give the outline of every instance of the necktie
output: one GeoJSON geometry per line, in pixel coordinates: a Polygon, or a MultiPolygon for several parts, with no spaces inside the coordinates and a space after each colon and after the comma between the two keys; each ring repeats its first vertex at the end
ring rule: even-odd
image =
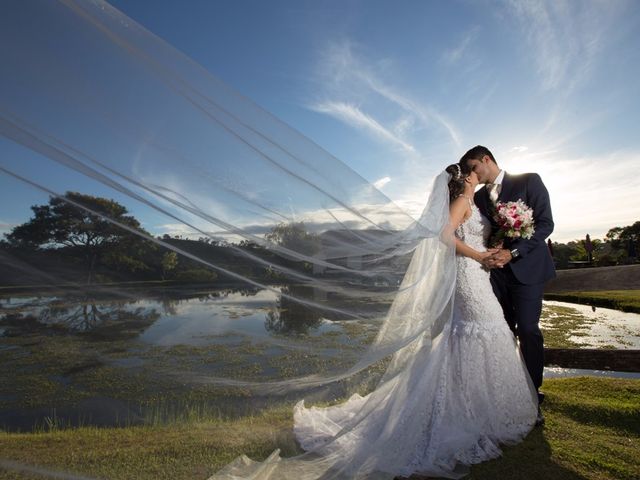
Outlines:
{"type": "Polygon", "coordinates": [[[486,187],[488,191],[489,197],[492,203],[495,205],[497,204],[499,194],[500,184],[487,184],[486,187]]]}

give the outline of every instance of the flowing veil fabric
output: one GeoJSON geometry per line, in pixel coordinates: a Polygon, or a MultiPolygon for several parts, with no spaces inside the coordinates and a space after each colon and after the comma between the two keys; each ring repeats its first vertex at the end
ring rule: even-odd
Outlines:
{"type": "MultiPolygon", "coordinates": [[[[266,462],[254,463],[243,457],[213,478],[233,478],[242,470],[247,478],[356,478],[361,474],[390,478],[402,460],[398,451],[380,451],[406,406],[407,385],[425,378],[422,371],[439,360],[429,358],[429,352],[450,329],[456,273],[453,231],[448,222],[448,175],[443,173],[434,180],[428,203],[420,219],[414,219],[346,165],[227,86],[186,57],[102,0],[6,2],[0,20],[0,61],[8,74],[0,77],[0,144],[4,152],[0,165],[4,198],[51,199],[73,207],[162,252],[172,251],[227,280],[276,292],[283,299],[337,321],[372,321],[378,329],[373,341],[363,351],[356,350],[354,361],[328,371],[309,368],[290,378],[241,378],[223,373],[172,371],[181,381],[250,389],[261,394],[289,394],[340,383],[382,364],[384,373],[376,377],[374,391],[365,397],[353,396],[346,407],[333,409],[337,430],[330,430],[313,452],[291,460],[281,459],[276,451],[266,462]],[[146,222],[147,230],[110,211],[95,206],[73,192],[115,199],[146,222]],[[154,225],[163,225],[199,242],[176,241],[150,228],[154,225]],[[377,437],[368,428],[384,403],[387,422],[376,421],[377,437]],[[202,245],[214,242],[227,256],[209,255],[202,245]],[[371,297],[389,305],[382,311],[368,308],[371,297]],[[297,292],[296,285],[312,289],[313,296],[297,292]]],[[[16,277],[46,284],[73,283],[63,265],[52,263],[30,263],[23,244],[3,246],[1,261],[16,277]]],[[[150,251],[141,249],[128,252],[130,264],[150,251]]],[[[118,284],[109,284],[109,291],[119,291],[118,284]]],[[[298,416],[305,414],[300,404],[295,411],[298,416]]],[[[406,446],[417,440],[406,437],[406,446]]]]}
{"type": "MultiPolygon", "coordinates": [[[[376,350],[387,342],[406,345],[396,350],[388,364],[383,376],[373,391],[365,396],[355,394],[344,403],[318,410],[305,408],[304,401],[299,402],[294,409],[296,436],[307,453],[291,458],[282,458],[276,450],[264,462],[257,462],[245,456],[240,457],[213,476],[209,480],[257,479],[392,479],[399,475],[410,475],[414,472],[412,462],[416,447],[423,443],[420,429],[411,428],[410,423],[417,420],[413,413],[428,410],[427,406],[437,404],[438,388],[434,385],[419,389],[418,384],[431,382],[442,365],[444,350],[434,349],[435,355],[431,356],[431,350],[450,334],[455,278],[455,250],[440,238],[420,240],[397,296],[382,327],[377,340],[361,361],[365,364],[388,349],[376,350]],[[411,396],[417,389],[426,395],[418,397],[411,396]]],[[[450,478],[458,478],[466,474],[468,470],[455,462],[446,468],[434,466],[429,473],[450,478]]],[[[347,375],[359,370],[359,363],[347,375]]],[[[439,181],[446,189],[446,182],[439,181]]]]}

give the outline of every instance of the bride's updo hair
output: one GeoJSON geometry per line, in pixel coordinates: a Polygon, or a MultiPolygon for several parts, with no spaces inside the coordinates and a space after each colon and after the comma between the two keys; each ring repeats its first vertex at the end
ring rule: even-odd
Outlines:
{"type": "Polygon", "coordinates": [[[472,171],[466,162],[463,164],[457,163],[449,165],[445,170],[446,172],[450,174],[450,179],[448,185],[450,196],[450,202],[452,201],[465,191],[465,180],[472,171]]]}

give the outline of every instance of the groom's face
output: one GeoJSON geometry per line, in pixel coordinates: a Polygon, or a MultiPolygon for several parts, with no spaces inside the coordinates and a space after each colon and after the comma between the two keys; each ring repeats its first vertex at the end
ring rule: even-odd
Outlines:
{"type": "Polygon", "coordinates": [[[467,161],[467,166],[477,175],[479,184],[485,184],[491,181],[491,176],[492,172],[490,162],[492,161],[485,156],[480,159],[472,159],[467,161]]]}

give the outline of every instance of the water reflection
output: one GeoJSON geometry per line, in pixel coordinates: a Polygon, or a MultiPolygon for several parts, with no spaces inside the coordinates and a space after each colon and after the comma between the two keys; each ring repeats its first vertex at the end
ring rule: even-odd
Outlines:
{"type": "Polygon", "coordinates": [[[321,309],[306,307],[288,297],[304,298],[328,306],[345,305],[350,299],[330,299],[309,287],[288,285],[271,289],[220,289],[216,290],[180,289],[132,290],[92,295],[59,295],[0,298],[0,359],[6,373],[0,380],[0,428],[27,428],[40,423],[54,409],[66,419],[93,424],[117,424],[126,415],[141,416],[161,399],[174,408],[194,402],[203,407],[235,409],[237,396],[247,393],[200,382],[189,383],[189,375],[247,379],[280,378],[341,369],[353,364],[362,346],[368,344],[374,324],[326,321],[321,309]]]}
{"type": "Polygon", "coordinates": [[[593,308],[589,305],[585,305],[554,301],[544,301],[543,314],[541,321],[542,329],[573,322],[575,325],[567,339],[583,347],[600,348],[633,349],[640,349],[640,314],[624,312],[606,308],[593,308]]]}
{"type": "MultiPolygon", "coordinates": [[[[242,291],[214,291],[195,294],[171,299],[170,308],[164,308],[164,314],[139,337],[142,342],[163,346],[178,345],[182,344],[199,346],[214,343],[225,343],[239,336],[248,336],[261,339],[269,335],[264,326],[264,314],[276,304],[277,293],[267,290],[252,290],[242,291]]],[[[140,302],[150,306],[157,305],[157,300],[147,299],[140,302]]],[[[169,303],[165,297],[163,305],[169,303]]]]}
{"type": "Polygon", "coordinates": [[[302,300],[309,300],[313,299],[314,291],[313,287],[303,286],[288,286],[281,289],[282,295],[277,298],[275,307],[267,313],[264,323],[266,330],[277,335],[303,335],[308,334],[310,329],[317,329],[322,323],[322,317],[317,308],[308,305],[299,301],[294,301],[291,297],[302,300]]]}
{"type": "Polygon", "coordinates": [[[3,310],[5,314],[0,316],[0,325],[4,328],[3,336],[18,336],[36,333],[61,334],[83,334],[97,339],[108,338],[113,340],[135,337],[156,321],[161,315],[154,309],[135,307],[135,302],[127,301],[102,301],[86,296],[78,297],[70,296],[62,298],[55,297],[47,299],[39,299],[28,302],[16,302],[11,309],[5,304],[3,310]]]}
{"type": "MultiPolygon", "coordinates": [[[[8,297],[0,298],[0,337],[15,337],[34,333],[80,335],[90,338],[136,339],[154,345],[198,345],[227,341],[222,337],[245,336],[257,338],[262,341],[270,337],[296,337],[322,334],[332,329],[330,320],[349,320],[335,312],[354,307],[353,300],[334,295],[327,295],[313,287],[301,285],[285,285],[270,290],[254,288],[205,290],[167,289],[121,292],[117,295],[106,294],[8,297]],[[303,301],[328,307],[311,306],[303,301]]],[[[598,308],[595,312],[588,306],[545,301],[542,325],[546,328],[567,323],[557,315],[571,316],[577,330],[572,333],[581,337],[569,337],[582,345],[605,346],[619,348],[640,348],[640,315],[598,308]]],[[[389,302],[376,299],[359,299],[358,310],[368,317],[372,326],[383,317],[389,302]]]]}
{"type": "Polygon", "coordinates": [[[332,318],[326,311],[305,305],[304,299],[329,305],[329,301],[312,287],[296,285],[286,285],[269,290],[256,288],[207,290],[159,289],[155,291],[132,291],[122,294],[66,295],[35,297],[16,297],[0,299],[0,336],[20,336],[35,332],[84,335],[88,337],[135,338],[145,343],[164,346],[181,344],[200,345],[225,340],[221,337],[237,335],[264,338],[271,336],[298,336],[319,333],[332,329],[330,322],[324,322],[322,318],[332,318]],[[303,299],[302,303],[289,297],[303,299]]]}

